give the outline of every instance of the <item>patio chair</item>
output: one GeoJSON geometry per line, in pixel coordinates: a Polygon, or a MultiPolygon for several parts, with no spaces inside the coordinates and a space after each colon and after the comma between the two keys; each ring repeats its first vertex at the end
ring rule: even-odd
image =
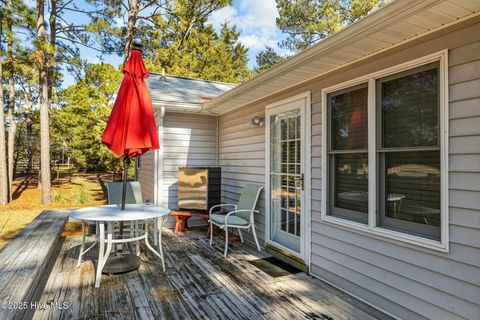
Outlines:
{"type": "Polygon", "coordinates": [[[225,243],[224,256],[227,257],[228,245],[228,228],[237,228],[241,242],[243,243],[244,241],[241,229],[251,229],[258,251],[261,251],[255,229],[254,214],[260,212],[255,209],[260,193],[263,188],[263,186],[252,184],[248,184],[243,189],[239,199],[238,204],[221,204],[213,206],[209,211],[210,233],[210,246],[212,246],[213,240],[213,227],[214,225],[225,231],[225,243]],[[225,215],[212,213],[215,208],[229,207],[234,209],[225,215]]]}
{"type": "MultiPolygon", "coordinates": [[[[125,202],[127,204],[139,204],[143,203],[142,199],[140,182],[136,181],[127,182],[125,202]]],[[[107,186],[108,200],[108,204],[121,204],[122,196],[123,182],[109,182],[107,186]]]]}
{"type": "MultiPolygon", "coordinates": [[[[125,204],[143,204],[140,181],[130,181],[132,182],[127,182],[127,186],[125,198],[125,204]]],[[[123,182],[109,182],[107,186],[108,200],[108,204],[121,204],[123,187],[123,182]]],[[[154,244],[158,246],[158,230],[159,226],[157,218],[154,221],[154,233],[153,231],[154,239],[154,244]]],[[[132,233],[133,230],[144,226],[137,223],[137,227],[136,225],[133,229],[131,223],[125,225],[132,233]]]]}

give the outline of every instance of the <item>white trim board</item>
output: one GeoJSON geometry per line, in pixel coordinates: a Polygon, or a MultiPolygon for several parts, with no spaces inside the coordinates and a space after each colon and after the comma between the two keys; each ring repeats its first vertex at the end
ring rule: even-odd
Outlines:
{"type": "Polygon", "coordinates": [[[441,51],[404,63],[372,73],[326,88],[322,89],[322,187],[321,220],[327,223],[360,232],[366,235],[383,237],[409,244],[443,252],[449,252],[449,237],[448,176],[448,70],[448,49],[441,51]],[[384,228],[377,226],[376,194],[377,190],[376,154],[375,93],[375,80],[383,77],[430,63],[436,61],[440,63],[439,79],[440,99],[440,126],[439,130],[440,142],[441,200],[441,240],[437,241],[426,238],[384,228]],[[332,216],[327,214],[327,200],[328,194],[327,147],[328,143],[327,112],[327,95],[329,93],[368,82],[368,152],[369,174],[369,195],[368,225],[332,216]]]}
{"type": "Polygon", "coordinates": [[[160,118],[157,123],[158,136],[160,148],[155,151],[154,164],[154,201],[155,205],[161,205],[160,200],[162,196],[163,188],[163,147],[164,149],[163,142],[164,144],[163,135],[163,124],[165,112],[165,107],[160,107],[160,118]]]}

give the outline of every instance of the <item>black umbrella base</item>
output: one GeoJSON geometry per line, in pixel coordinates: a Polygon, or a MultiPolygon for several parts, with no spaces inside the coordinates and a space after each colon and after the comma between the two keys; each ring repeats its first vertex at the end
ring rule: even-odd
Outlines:
{"type": "Polygon", "coordinates": [[[127,254],[125,255],[120,255],[109,257],[102,272],[104,274],[118,274],[130,272],[138,269],[141,263],[141,259],[135,255],[127,254]]]}

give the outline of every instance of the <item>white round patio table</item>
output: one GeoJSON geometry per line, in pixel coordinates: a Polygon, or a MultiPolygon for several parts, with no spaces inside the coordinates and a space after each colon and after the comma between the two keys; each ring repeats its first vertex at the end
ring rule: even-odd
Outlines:
{"type": "MultiPolygon", "coordinates": [[[[169,209],[148,204],[125,204],[125,210],[121,210],[121,205],[110,205],[90,207],[75,210],[70,213],[70,217],[74,219],[82,220],[82,243],[78,260],[78,266],[81,262],[82,256],[96,244],[97,240],[85,251],[85,231],[84,222],[89,221],[97,223],[97,236],[99,244],[99,255],[96,273],[95,287],[98,288],[100,285],[102,271],[111,252],[114,243],[118,243],[137,242],[137,256],[140,252],[138,242],[144,240],[147,247],[156,255],[161,259],[163,271],[165,271],[165,265],[162,246],[161,232],[158,232],[158,241],[159,251],[155,250],[153,246],[149,243],[148,226],[148,221],[153,218],[155,221],[162,220],[170,213],[169,209]],[[113,238],[113,224],[117,222],[133,222],[135,226],[131,228],[130,237],[123,236],[119,238],[113,238]],[[145,228],[141,230],[138,227],[138,222],[145,222],[145,228]],[[105,242],[107,246],[105,250],[105,242]],[[106,231],[105,224],[107,225],[106,231]]],[[[161,226],[162,222],[157,224],[161,226]]]]}

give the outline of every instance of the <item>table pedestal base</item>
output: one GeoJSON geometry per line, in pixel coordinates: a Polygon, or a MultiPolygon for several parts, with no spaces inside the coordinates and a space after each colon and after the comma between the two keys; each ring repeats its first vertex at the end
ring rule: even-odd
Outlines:
{"type": "Polygon", "coordinates": [[[110,257],[107,261],[102,271],[103,274],[118,274],[130,272],[138,269],[141,263],[141,259],[135,255],[128,254],[124,255],[119,255],[110,257]]]}

